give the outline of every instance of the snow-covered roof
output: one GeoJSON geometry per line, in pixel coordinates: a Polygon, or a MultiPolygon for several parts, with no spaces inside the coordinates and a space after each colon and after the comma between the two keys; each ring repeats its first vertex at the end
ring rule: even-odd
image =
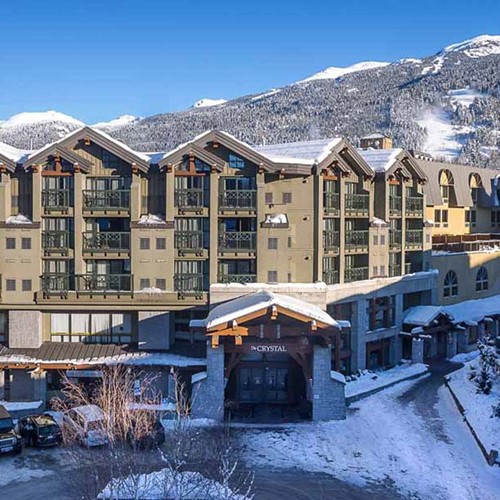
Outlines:
{"type": "Polygon", "coordinates": [[[473,325],[485,319],[486,317],[500,314],[500,294],[494,296],[481,299],[469,300],[450,305],[442,306],[418,306],[411,308],[405,316],[404,323],[420,326],[427,326],[441,314],[447,315],[454,324],[465,323],[463,324],[473,325]]]}
{"type": "Polygon", "coordinates": [[[6,144],[0,142],[0,154],[12,161],[16,163],[20,162],[22,158],[32,153],[27,150],[22,150],[6,144]]]}
{"type": "Polygon", "coordinates": [[[391,149],[358,149],[358,152],[361,156],[374,172],[378,172],[385,173],[393,166],[398,156],[403,150],[400,148],[393,148],[391,149]]]}
{"type": "Polygon", "coordinates": [[[342,141],[342,137],[323,139],[279,144],[252,146],[257,152],[265,156],[272,161],[279,163],[289,163],[310,164],[319,163],[325,159],[331,152],[334,147],[342,141]]]}
{"type": "Polygon", "coordinates": [[[198,327],[202,326],[209,329],[222,324],[236,320],[241,317],[274,306],[278,306],[291,311],[298,313],[325,324],[336,327],[340,329],[340,325],[326,312],[314,305],[298,299],[289,296],[278,294],[265,290],[261,290],[254,293],[248,294],[221,304],[213,308],[204,320],[197,320],[190,323],[190,327],[198,327]]]}
{"type": "Polygon", "coordinates": [[[375,132],[362,137],[361,139],[379,139],[389,137],[379,132],[375,132]]]}

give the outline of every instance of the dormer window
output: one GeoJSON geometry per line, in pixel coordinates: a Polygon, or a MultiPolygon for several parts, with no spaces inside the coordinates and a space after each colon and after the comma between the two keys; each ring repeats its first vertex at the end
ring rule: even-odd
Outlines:
{"type": "Polygon", "coordinates": [[[229,153],[228,162],[230,168],[239,169],[244,169],[245,167],[245,160],[242,158],[232,153],[229,153]]]}
{"type": "Polygon", "coordinates": [[[439,181],[440,183],[440,191],[442,199],[443,204],[449,204],[451,195],[452,195],[452,190],[454,185],[454,181],[453,176],[449,170],[443,170],[440,175],[439,181]]]}
{"type": "Polygon", "coordinates": [[[473,206],[477,206],[478,201],[479,197],[479,192],[482,187],[482,182],[481,178],[478,173],[474,173],[470,175],[469,182],[469,186],[471,191],[471,195],[473,206]]]}

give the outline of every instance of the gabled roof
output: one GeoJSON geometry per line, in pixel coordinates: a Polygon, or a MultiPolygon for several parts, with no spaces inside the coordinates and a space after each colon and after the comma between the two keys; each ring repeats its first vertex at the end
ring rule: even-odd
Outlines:
{"type": "Polygon", "coordinates": [[[92,163],[88,160],[59,144],[55,143],[44,148],[44,151],[33,155],[29,159],[24,162],[24,168],[27,168],[33,165],[43,162],[47,158],[51,156],[59,156],[75,166],[80,166],[83,172],[87,172],[91,171],[92,163]]]}
{"type": "Polygon", "coordinates": [[[331,326],[340,329],[340,324],[336,321],[326,312],[314,305],[292,297],[274,293],[266,290],[262,290],[234,299],[216,306],[212,309],[204,320],[195,320],[191,322],[190,327],[203,327],[208,331],[217,327],[239,319],[251,314],[262,311],[264,315],[269,308],[275,306],[291,312],[296,313],[319,323],[325,326],[331,326]]]}
{"type": "Polygon", "coordinates": [[[357,149],[359,154],[376,174],[383,174],[386,176],[393,175],[397,170],[401,170],[404,176],[411,177],[411,170],[420,180],[425,181],[426,177],[424,172],[414,158],[402,148],[391,148],[387,149],[357,149]]]}
{"type": "Polygon", "coordinates": [[[47,145],[28,156],[25,162],[25,166],[29,166],[41,161],[49,155],[54,146],[58,146],[66,149],[70,148],[78,141],[87,138],[127,162],[133,165],[137,165],[142,171],[147,171],[149,167],[149,163],[150,159],[148,155],[134,151],[122,142],[118,141],[102,131],[88,127],[88,125],[74,131],[55,142],[47,145]]]}
{"type": "Polygon", "coordinates": [[[220,158],[199,146],[195,143],[186,143],[177,148],[166,156],[165,154],[158,164],[161,168],[166,165],[172,165],[174,166],[181,162],[184,156],[191,154],[208,165],[215,168],[219,171],[223,169],[225,162],[220,158]]]}

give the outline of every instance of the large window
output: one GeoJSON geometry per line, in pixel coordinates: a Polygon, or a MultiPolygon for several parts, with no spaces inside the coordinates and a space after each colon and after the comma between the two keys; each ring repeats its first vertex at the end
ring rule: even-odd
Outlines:
{"type": "Polygon", "coordinates": [[[104,149],[102,149],[102,156],[101,154],[102,163],[105,168],[111,168],[115,169],[120,167],[122,163],[122,160],[113,154],[108,151],[104,149]]]}
{"type": "Polygon", "coordinates": [[[449,170],[443,170],[440,174],[439,180],[440,184],[440,191],[442,199],[442,204],[447,204],[451,202],[454,197],[453,186],[454,188],[454,181],[453,176],[449,170]]]}
{"type": "Polygon", "coordinates": [[[232,153],[230,153],[228,157],[228,163],[230,168],[238,169],[242,169],[245,168],[245,160],[242,158],[232,153]]]}
{"type": "Polygon", "coordinates": [[[443,293],[443,297],[453,297],[458,295],[458,279],[456,273],[451,269],[446,275],[444,280],[443,293]]]}
{"type": "Polygon", "coordinates": [[[370,299],[368,308],[369,320],[369,326],[370,330],[374,330],[382,328],[387,328],[394,325],[395,309],[394,297],[389,296],[387,297],[383,297],[370,299]]]}
{"type": "Polygon", "coordinates": [[[0,343],[5,343],[7,338],[7,312],[0,312],[0,343]]]}
{"type": "Polygon", "coordinates": [[[120,344],[125,343],[130,343],[132,339],[131,315],[118,313],[82,313],[78,314],[62,313],[51,314],[51,340],[57,342],[72,342],[95,343],[105,344],[114,343],[120,344]]]}
{"type": "Polygon", "coordinates": [[[484,267],[480,267],[477,272],[476,279],[476,291],[483,291],[488,290],[488,273],[486,268],[484,267]]]}

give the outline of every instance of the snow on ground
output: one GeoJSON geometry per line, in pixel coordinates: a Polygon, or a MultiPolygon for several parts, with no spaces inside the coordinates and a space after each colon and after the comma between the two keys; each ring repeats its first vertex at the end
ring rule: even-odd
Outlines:
{"type": "Polygon", "coordinates": [[[54,111],[48,111],[46,112],[25,112],[14,115],[0,124],[0,128],[10,128],[41,123],[56,122],[62,122],[78,126],[83,126],[84,123],[68,115],[54,111]]]}
{"type": "Polygon", "coordinates": [[[414,412],[411,404],[402,404],[397,397],[414,385],[413,381],[403,383],[363,400],[352,406],[346,421],[295,425],[283,431],[269,430],[247,430],[242,437],[245,448],[245,456],[250,465],[278,469],[294,467],[306,471],[327,473],[347,482],[362,486],[377,483],[394,481],[394,486],[406,497],[426,499],[453,500],[496,499],[500,490],[500,470],[490,471],[483,458],[471,442],[472,438],[467,432],[456,409],[449,408],[445,428],[450,427],[454,435],[460,437],[448,442],[437,439],[431,432],[423,418],[414,412]],[[471,447],[466,452],[462,452],[465,446],[471,447]],[[482,481],[478,478],[487,477],[488,481],[482,481]]]}
{"type": "Polygon", "coordinates": [[[475,99],[488,97],[488,95],[480,92],[474,89],[466,88],[451,90],[447,92],[450,99],[451,104],[455,106],[460,105],[466,107],[470,107],[473,103],[475,99]]]}
{"type": "Polygon", "coordinates": [[[345,392],[347,398],[358,396],[364,393],[379,389],[415,376],[424,374],[429,371],[427,365],[421,364],[405,364],[383,371],[374,372],[366,370],[358,377],[353,380],[347,378],[347,382],[345,392]]]}
{"type": "Polygon", "coordinates": [[[450,119],[450,113],[438,107],[427,110],[417,122],[418,125],[426,130],[427,136],[427,140],[422,149],[436,158],[442,158],[449,160],[457,157],[462,149],[463,145],[460,139],[460,135],[469,134],[474,130],[470,127],[456,126],[452,125],[450,119]]]}
{"type": "Polygon", "coordinates": [[[131,115],[123,115],[107,122],[100,122],[96,123],[91,127],[109,131],[110,130],[114,130],[137,121],[141,120],[141,118],[131,115]]]}
{"type": "Polygon", "coordinates": [[[357,63],[347,67],[330,67],[307,78],[295,83],[303,83],[316,80],[327,79],[335,79],[347,74],[379,68],[382,68],[391,64],[386,62],[369,61],[357,63]]]}
{"type": "Polygon", "coordinates": [[[472,381],[468,380],[468,375],[472,368],[478,368],[478,360],[474,360],[466,363],[464,367],[453,373],[450,377],[449,384],[465,410],[465,416],[474,429],[476,433],[488,452],[493,449],[500,450],[500,419],[492,416],[492,406],[500,402],[500,389],[499,384],[493,384],[493,388],[490,394],[476,394],[476,384],[472,381]]]}
{"type": "Polygon", "coordinates": [[[193,108],[197,108],[210,107],[219,105],[223,104],[227,102],[227,100],[223,99],[215,99],[206,98],[196,101],[192,107],[193,108]]]}
{"type": "Polygon", "coordinates": [[[478,350],[474,350],[474,351],[464,353],[460,353],[449,359],[449,361],[456,363],[465,363],[471,361],[475,359],[479,356],[479,352],[478,350]]]}
{"type": "Polygon", "coordinates": [[[259,94],[251,98],[251,101],[254,102],[276,94],[280,92],[282,90],[280,89],[273,89],[261,94],[259,94]]]}
{"type": "Polygon", "coordinates": [[[10,455],[6,455],[3,457],[0,456],[0,487],[8,484],[14,481],[18,482],[21,481],[23,482],[53,474],[54,471],[38,469],[27,467],[20,467],[10,455]]]}
{"type": "Polygon", "coordinates": [[[427,66],[423,68],[421,74],[424,75],[430,75],[439,73],[444,63],[445,58],[441,55],[439,55],[432,61],[432,65],[431,66],[427,66]]]}

